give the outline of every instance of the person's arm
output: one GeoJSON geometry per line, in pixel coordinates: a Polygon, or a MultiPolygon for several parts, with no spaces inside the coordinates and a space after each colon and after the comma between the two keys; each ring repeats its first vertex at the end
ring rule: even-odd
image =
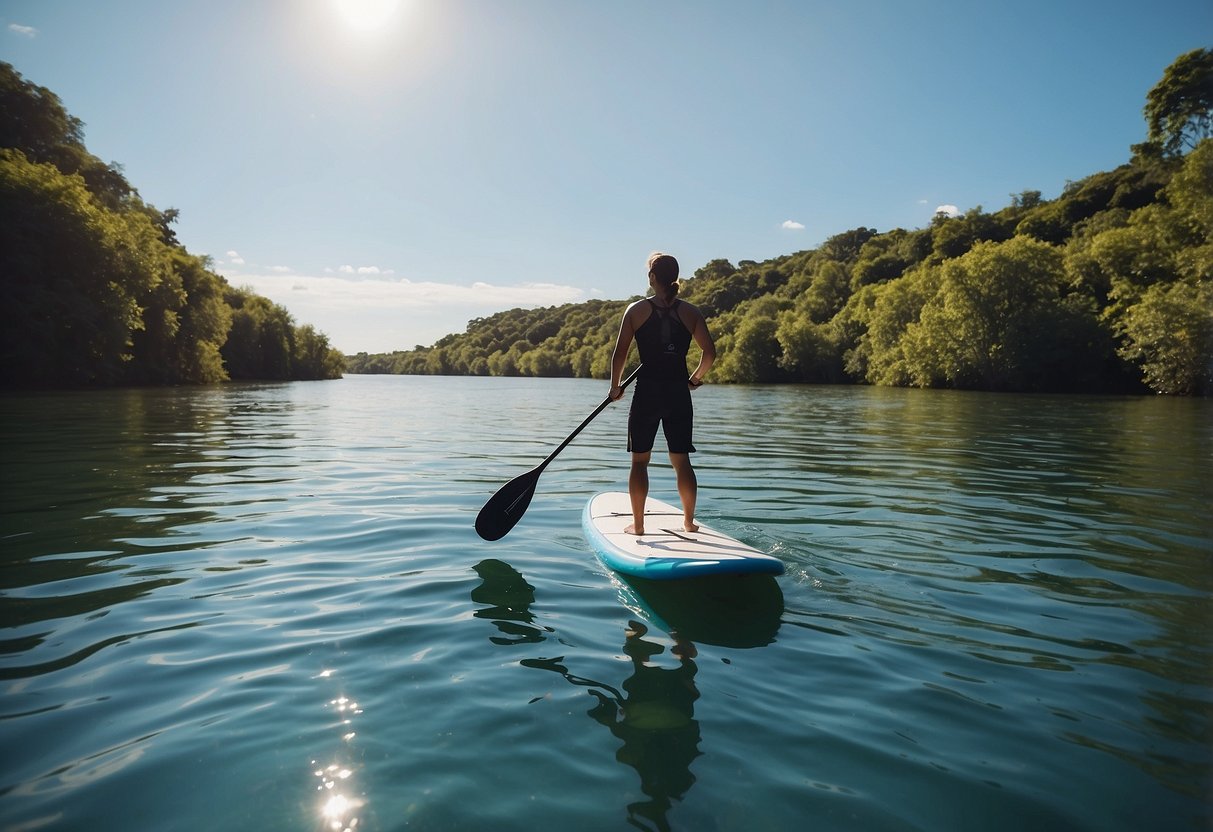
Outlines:
{"type": "Polygon", "coordinates": [[[699,364],[688,380],[689,386],[693,389],[700,387],[703,379],[715,361],[716,353],[714,342],[702,313],[695,309],[696,319],[692,335],[694,340],[701,350],[701,356],[699,364]]]}
{"type": "Polygon", "coordinates": [[[609,397],[613,400],[617,400],[624,395],[620,385],[628,354],[635,332],[631,321],[633,306],[629,306],[623,316],[616,342],[611,359],[611,382],[609,397]]]}

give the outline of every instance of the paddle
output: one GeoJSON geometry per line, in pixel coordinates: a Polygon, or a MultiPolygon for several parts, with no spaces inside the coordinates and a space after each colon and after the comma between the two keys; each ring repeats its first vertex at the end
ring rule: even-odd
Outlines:
{"type": "MultiPolygon", "coordinates": [[[[550,462],[612,401],[608,396],[553,452],[536,467],[506,483],[482,506],[475,523],[475,529],[481,538],[492,541],[502,538],[515,526],[525,512],[533,496],[539,476],[550,462]]],[[[626,388],[640,370],[639,366],[621,382],[620,389],[626,388]]]]}

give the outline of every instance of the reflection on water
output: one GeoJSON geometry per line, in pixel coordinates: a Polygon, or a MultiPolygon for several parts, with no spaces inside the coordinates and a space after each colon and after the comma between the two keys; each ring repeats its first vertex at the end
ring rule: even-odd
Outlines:
{"type": "MultiPolygon", "coordinates": [[[[671,651],[678,663],[670,669],[653,661],[666,648],[644,638],[648,631],[644,624],[633,620],[626,631],[623,652],[631,660],[631,673],[622,683],[622,692],[613,685],[573,674],[563,663],[565,657],[521,659],[521,666],[558,673],[571,684],[586,688],[596,702],[587,713],[597,723],[609,729],[622,744],[615,759],[637,770],[646,800],[627,805],[628,823],[641,829],[670,830],[666,817],[673,800],[681,800],[696,780],[689,767],[699,754],[699,724],[694,718],[694,703],[700,696],[695,684],[697,650],[691,641],[677,636],[671,651]]],[[[534,621],[528,606],[534,601],[534,590],[516,570],[501,561],[489,560],[473,567],[483,582],[472,591],[472,601],[492,605],[475,611],[475,616],[492,620],[501,630],[517,637],[517,621],[534,621]]],[[[513,646],[545,640],[538,630],[529,627],[523,639],[491,637],[493,644],[513,646]]]]}
{"type": "Polygon", "coordinates": [[[692,761],[699,756],[700,730],[694,715],[694,702],[700,697],[694,681],[697,670],[694,660],[697,654],[694,643],[678,638],[671,651],[679,663],[670,669],[653,663],[653,658],[664,650],[663,646],[643,639],[647,631],[641,622],[631,622],[623,649],[632,662],[632,673],[623,683],[625,697],[609,696],[598,690],[590,690],[600,703],[588,712],[591,717],[609,729],[622,743],[616,755],[617,760],[634,768],[640,776],[641,789],[650,800],[631,803],[627,806],[629,823],[642,829],[670,830],[666,815],[674,800],[681,800],[696,780],[690,769],[692,761]]]}
{"type": "Polygon", "coordinates": [[[669,581],[619,575],[612,575],[624,604],[667,632],[689,641],[735,648],[759,647],[772,643],[776,639],[784,609],[783,596],[776,579],[771,575],[707,576],[669,581]]]}
{"type": "Polygon", "coordinates": [[[534,587],[527,583],[521,574],[504,562],[489,558],[472,567],[482,580],[481,584],[472,591],[471,598],[475,602],[489,606],[475,610],[474,617],[492,620],[503,635],[489,638],[494,644],[513,645],[541,642],[546,638],[545,630],[534,626],[535,617],[529,610],[535,599],[534,587]]]}

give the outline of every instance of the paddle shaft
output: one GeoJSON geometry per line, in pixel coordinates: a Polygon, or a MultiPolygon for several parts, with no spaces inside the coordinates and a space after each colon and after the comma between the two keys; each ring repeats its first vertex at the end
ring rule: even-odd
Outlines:
{"type": "MultiPolygon", "coordinates": [[[[533,470],[536,476],[543,471],[550,462],[598,415],[613,401],[609,395],[597,407],[577,428],[573,430],[557,448],[533,470]]],[[[620,386],[621,392],[635,379],[643,365],[639,365],[625,378],[621,381],[620,386]]]]}
{"type": "MultiPolygon", "coordinates": [[[[508,533],[518,521],[526,510],[534,493],[539,476],[545,468],[612,400],[609,396],[545,459],[540,464],[502,486],[481,509],[476,519],[476,531],[484,540],[496,540],[508,533]]],[[[622,390],[639,374],[639,366],[619,385],[622,390]]]]}

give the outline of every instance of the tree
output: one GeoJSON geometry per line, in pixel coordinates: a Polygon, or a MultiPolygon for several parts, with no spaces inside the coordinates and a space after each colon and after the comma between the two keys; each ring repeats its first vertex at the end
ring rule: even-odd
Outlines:
{"type": "Polygon", "coordinates": [[[1029,210],[1038,206],[1043,202],[1041,191],[1037,190],[1025,190],[1018,194],[1011,194],[1011,204],[1013,208],[1024,210],[1029,210]]]}
{"type": "Polygon", "coordinates": [[[232,379],[285,380],[298,377],[294,372],[294,364],[296,331],[292,318],[286,309],[249,290],[225,287],[225,300],[232,309],[232,324],[227,340],[222,346],[221,353],[228,373],[232,379]]]}
{"type": "Polygon", "coordinates": [[[223,301],[224,279],[209,270],[204,259],[190,254],[180,247],[173,250],[173,269],[180,277],[187,301],[181,311],[176,354],[178,381],[199,384],[220,382],[228,378],[221,355],[221,349],[227,338],[232,321],[232,309],[223,301]]]}
{"type": "Polygon", "coordinates": [[[933,242],[935,255],[942,260],[961,256],[981,241],[1002,241],[1010,238],[1013,234],[1013,228],[1006,222],[995,215],[985,213],[980,205],[959,217],[945,218],[936,220],[933,242]]]}
{"type": "Polygon", "coordinates": [[[293,378],[312,380],[339,378],[344,364],[344,357],[329,345],[328,337],[310,325],[303,325],[295,330],[293,362],[293,378]]]}
{"type": "Polygon", "coordinates": [[[1213,139],[1205,139],[1185,158],[1183,166],[1175,175],[1167,186],[1166,195],[1171,205],[1186,215],[1204,234],[1206,243],[1213,242],[1213,139]]]}
{"type": "Polygon", "coordinates": [[[1142,271],[1113,277],[1113,294],[1117,302],[1109,309],[1118,333],[1124,338],[1119,354],[1140,367],[1145,383],[1156,392],[1186,395],[1208,395],[1213,392],[1213,139],[1204,139],[1184,160],[1183,165],[1168,185],[1165,193],[1172,207],[1153,206],[1133,213],[1132,230],[1150,235],[1145,244],[1153,262],[1158,262],[1150,281],[1141,280],[1142,271]]]}
{"type": "Polygon", "coordinates": [[[65,159],[65,148],[83,154],[83,122],[67,113],[58,96],[48,89],[28,82],[8,63],[0,62],[0,128],[0,148],[19,149],[35,163],[55,163],[65,159]]]}
{"type": "Polygon", "coordinates": [[[798,381],[837,383],[843,379],[841,354],[837,344],[836,328],[827,323],[816,323],[802,313],[792,310],[781,312],[777,319],[776,338],[782,352],[777,365],[798,381]]]}
{"type": "Polygon", "coordinates": [[[694,274],[694,279],[699,279],[726,278],[736,273],[738,269],[730,263],[727,259],[716,259],[709,262],[702,267],[696,270],[694,274]]]}
{"type": "Polygon", "coordinates": [[[1147,121],[1149,141],[1171,155],[1181,155],[1185,149],[1192,149],[1202,140],[1213,136],[1213,49],[1197,49],[1180,56],[1165,71],[1163,77],[1148,93],[1144,113],[1147,121]]]}
{"type": "Polygon", "coordinates": [[[823,323],[830,320],[843,308],[851,294],[850,279],[846,267],[836,261],[826,260],[818,267],[805,293],[796,300],[797,307],[806,312],[813,321],[823,323]]]}
{"type": "Polygon", "coordinates": [[[572,371],[569,358],[551,347],[544,346],[529,351],[519,359],[518,364],[519,370],[526,375],[538,377],[568,377],[572,375],[572,371]]]}
{"type": "Polygon", "coordinates": [[[820,250],[826,257],[849,265],[857,259],[861,250],[865,243],[877,234],[876,228],[860,227],[832,236],[823,243],[820,250]]]}
{"type": "Polygon", "coordinates": [[[1213,281],[1206,280],[1201,282],[1187,281],[1149,287],[1139,302],[1125,312],[1120,328],[1126,340],[1120,354],[1141,367],[1144,379],[1151,389],[1160,393],[1184,395],[1208,395],[1213,392],[1213,281]]]}
{"type": "Polygon", "coordinates": [[[782,372],[779,363],[782,351],[777,335],[777,315],[788,305],[786,301],[781,303],[772,297],[766,297],[745,305],[739,310],[740,320],[734,331],[726,333],[718,339],[718,368],[716,372],[721,380],[742,383],[757,383],[781,380],[782,372]]]}
{"type": "Polygon", "coordinates": [[[143,215],[117,214],[96,204],[79,175],[65,175],[53,165],[33,163],[19,150],[0,149],[0,293],[4,297],[8,320],[0,338],[0,377],[5,383],[26,386],[62,386],[118,383],[131,356],[132,333],[144,326],[138,299],[151,293],[164,277],[165,263],[150,222],[143,215]]]}
{"type": "MultiPolygon", "coordinates": [[[[164,272],[156,282],[137,298],[141,312],[142,324],[132,336],[132,359],[127,368],[126,378],[137,384],[170,384],[179,381],[180,362],[177,348],[182,310],[186,305],[187,297],[179,274],[166,264],[164,272]]],[[[161,244],[159,248],[168,260],[168,249],[161,244]]]]}
{"type": "Polygon", "coordinates": [[[853,364],[862,357],[864,361],[864,375],[870,383],[885,385],[906,385],[917,382],[920,386],[929,386],[934,379],[927,373],[912,371],[906,360],[904,339],[908,330],[919,320],[924,307],[938,292],[940,281],[940,270],[938,266],[924,266],[894,281],[869,289],[874,299],[867,320],[867,332],[863,339],[863,348],[849,359],[853,364]]]}
{"type": "Polygon", "coordinates": [[[916,385],[924,386],[937,384],[998,390],[1032,390],[1046,356],[1051,356],[1055,340],[1064,329],[1057,316],[1064,273],[1061,252],[1053,246],[1023,237],[1000,243],[981,242],[965,255],[941,264],[939,291],[924,305],[919,322],[909,324],[901,341],[907,370],[916,385]]]}
{"type": "Polygon", "coordinates": [[[65,174],[78,174],[83,177],[87,188],[103,207],[117,211],[137,196],[118,165],[104,163],[87,151],[83,141],[83,123],[68,113],[57,96],[49,90],[26,81],[10,64],[0,62],[0,148],[18,149],[34,162],[52,164],[65,174]]]}
{"type": "Polygon", "coordinates": [[[704,315],[710,318],[732,309],[741,303],[760,294],[758,287],[760,275],[757,269],[752,266],[729,272],[727,260],[712,261],[713,268],[709,275],[707,267],[698,271],[695,278],[687,282],[685,294],[679,293],[700,308],[704,315]]]}
{"type": "Polygon", "coordinates": [[[895,254],[885,253],[878,255],[872,259],[864,259],[857,262],[854,267],[850,285],[855,289],[868,285],[883,283],[901,276],[908,264],[895,254]]]}

